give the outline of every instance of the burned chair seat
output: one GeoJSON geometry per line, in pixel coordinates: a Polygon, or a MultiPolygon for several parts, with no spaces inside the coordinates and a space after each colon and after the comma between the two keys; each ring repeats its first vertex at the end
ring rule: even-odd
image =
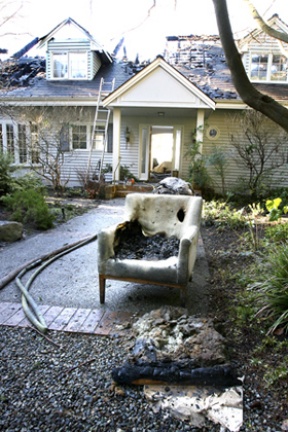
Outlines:
{"type": "Polygon", "coordinates": [[[202,208],[202,198],[194,196],[142,194],[137,193],[127,195],[125,202],[125,211],[126,217],[123,223],[111,226],[102,230],[98,236],[98,263],[100,298],[101,305],[105,302],[105,289],[106,279],[110,279],[180,288],[183,300],[186,296],[188,283],[192,278],[193,271],[197,253],[197,246],[200,227],[202,208]],[[179,248],[177,256],[171,256],[165,259],[133,259],[127,258],[121,259],[117,258],[115,251],[119,241],[119,234],[125,225],[130,223],[135,220],[140,224],[143,234],[148,237],[163,233],[167,238],[176,237],[179,241],[179,248]]]}

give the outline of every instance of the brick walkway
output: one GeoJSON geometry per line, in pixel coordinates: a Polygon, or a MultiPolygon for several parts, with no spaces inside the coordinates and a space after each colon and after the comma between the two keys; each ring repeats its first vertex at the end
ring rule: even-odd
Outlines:
{"type": "MultiPolygon", "coordinates": [[[[111,334],[122,334],[126,323],[131,322],[132,314],[121,311],[117,312],[101,310],[101,309],[96,310],[79,308],[67,308],[56,306],[40,305],[39,310],[43,316],[49,330],[54,330],[58,331],[82,333],[107,336],[111,334]]],[[[0,325],[16,327],[31,327],[32,325],[28,319],[27,319],[20,303],[1,302],[0,305],[0,325]]]]}

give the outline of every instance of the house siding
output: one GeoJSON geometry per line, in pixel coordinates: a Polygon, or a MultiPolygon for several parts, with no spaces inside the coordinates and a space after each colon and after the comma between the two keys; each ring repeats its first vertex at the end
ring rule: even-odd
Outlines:
{"type": "MultiPolygon", "coordinates": [[[[239,122],[237,118],[241,111],[232,112],[228,110],[220,110],[212,113],[205,125],[203,144],[203,154],[206,155],[210,154],[216,146],[223,150],[228,161],[228,164],[225,170],[225,181],[227,190],[237,189],[241,184],[241,179],[248,176],[248,171],[239,157],[238,154],[231,141],[231,134],[237,142],[247,143],[247,139],[239,126],[239,122]],[[219,131],[219,139],[208,139],[208,131],[210,127],[216,127],[219,131]]],[[[269,183],[270,187],[288,187],[288,159],[279,169],[275,169],[269,183]]],[[[213,175],[215,183],[216,190],[221,191],[221,179],[210,166],[209,172],[213,175]]],[[[275,126],[271,121],[267,120],[267,124],[269,124],[270,130],[274,131],[274,137],[278,136],[279,132],[282,133],[283,131],[275,126]]],[[[278,156],[275,154],[270,157],[270,164],[276,164],[278,156]]],[[[287,156],[288,150],[288,146],[285,142],[283,145],[283,151],[287,156]]],[[[273,131],[271,137],[271,146],[274,145],[273,136],[273,131]]],[[[267,145],[267,149],[272,148],[267,145]]]]}
{"type": "Polygon", "coordinates": [[[76,51],[81,52],[87,52],[87,79],[92,80],[101,66],[101,62],[100,58],[96,52],[91,50],[90,46],[91,44],[89,40],[74,40],[73,39],[66,41],[56,40],[52,40],[48,42],[47,51],[47,67],[46,71],[48,79],[53,80],[53,67],[52,62],[53,52],[69,51],[70,52],[76,51]]]}
{"type": "Polygon", "coordinates": [[[101,66],[101,62],[100,58],[96,52],[94,51],[90,51],[89,56],[89,67],[88,69],[89,79],[93,79],[100,68],[101,66]]]}

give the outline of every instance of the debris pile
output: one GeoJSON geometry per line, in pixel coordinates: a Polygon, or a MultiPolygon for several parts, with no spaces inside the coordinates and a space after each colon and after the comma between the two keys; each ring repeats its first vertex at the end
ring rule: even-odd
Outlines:
{"type": "Polygon", "coordinates": [[[0,84],[1,88],[5,88],[22,87],[32,84],[35,78],[43,78],[45,75],[45,59],[39,58],[24,58],[20,60],[9,60],[2,63],[1,65],[0,84]]]}
{"type": "Polygon", "coordinates": [[[153,193],[162,194],[184,195],[193,195],[193,192],[191,184],[185,181],[180,178],[174,177],[167,177],[163,179],[162,179],[155,188],[153,192],[153,193]]]}
{"type": "Polygon", "coordinates": [[[179,240],[174,236],[168,237],[163,234],[158,234],[150,237],[144,236],[141,226],[137,219],[133,221],[128,221],[120,225],[117,230],[115,236],[115,245],[114,243],[115,259],[121,259],[154,260],[167,259],[173,256],[178,256],[179,248],[179,240]]]}
{"type": "Polygon", "coordinates": [[[113,369],[112,378],[117,384],[144,385],[144,393],[154,412],[167,411],[174,417],[189,422],[191,426],[200,427],[207,426],[207,420],[218,424],[232,432],[238,432],[243,422],[243,398],[242,381],[237,375],[237,371],[234,366],[225,364],[225,340],[214,328],[211,320],[188,315],[186,309],[175,307],[163,307],[144,315],[132,327],[135,338],[134,348],[130,346],[130,353],[124,365],[113,369]]]}

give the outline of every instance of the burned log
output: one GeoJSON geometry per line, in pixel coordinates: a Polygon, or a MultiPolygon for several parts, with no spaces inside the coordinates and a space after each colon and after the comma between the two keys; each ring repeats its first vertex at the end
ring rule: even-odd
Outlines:
{"type": "Polygon", "coordinates": [[[210,367],[193,368],[188,365],[175,362],[151,362],[153,363],[127,364],[121,367],[112,370],[112,378],[117,384],[126,385],[146,385],[148,384],[173,385],[171,384],[186,385],[211,386],[224,388],[242,385],[241,379],[237,376],[235,368],[230,365],[218,365],[210,367]]]}

